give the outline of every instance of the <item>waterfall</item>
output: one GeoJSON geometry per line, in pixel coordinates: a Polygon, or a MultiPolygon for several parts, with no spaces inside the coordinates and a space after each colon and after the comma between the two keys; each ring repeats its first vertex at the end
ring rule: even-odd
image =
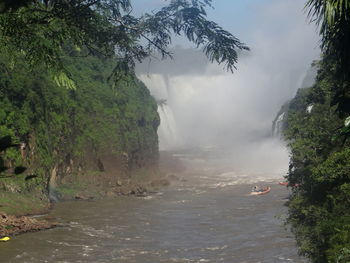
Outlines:
{"type": "Polygon", "coordinates": [[[160,125],[158,129],[158,133],[160,144],[160,150],[171,149],[178,147],[179,140],[178,139],[178,135],[176,127],[176,123],[173,111],[172,110],[168,105],[164,104],[160,104],[159,106],[158,104],[158,111],[160,118],[160,125]]]}
{"type": "Polygon", "coordinates": [[[310,114],[314,106],[314,104],[313,106],[312,104],[308,106],[306,110],[306,112],[310,114]]]}
{"type": "Polygon", "coordinates": [[[58,173],[57,175],[58,170],[56,165],[52,170],[51,173],[50,179],[49,180],[48,187],[49,199],[54,202],[56,202],[59,200],[60,196],[56,189],[57,187],[58,173]]]}
{"type": "Polygon", "coordinates": [[[169,86],[169,78],[167,75],[153,74],[148,75],[142,74],[138,76],[146,85],[150,91],[153,97],[157,100],[158,108],[158,113],[160,117],[160,125],[158,128],[159,146],[160,150],[169,150],[181,147],[181,141],[178,128],[177,127],[176,117],[173,110],[173,106],[172,93],[169,86]]]}
{"type": "Polygon", "coordinates": [[[283,112],[274,120],[272,130],[272,135],[275,137],[280,137],[282,133],[283,129],[285,114],[287,113],[283,112]]]}

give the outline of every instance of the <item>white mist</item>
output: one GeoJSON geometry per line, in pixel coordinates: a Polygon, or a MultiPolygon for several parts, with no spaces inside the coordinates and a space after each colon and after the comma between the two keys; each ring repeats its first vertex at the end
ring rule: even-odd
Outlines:
{"type": "Polygon", "coordinates": [[[276,139],[270,137],[272,122],[281,106],[284,102],[292,97],[300,86],[313,60],[318,58],[319,51],[317,47],[318,37],[315,28],[307,23],[305,15],[302,11],[302,1],[272,1],[273,4],[264,6],[256,10],[256,21],[263,21],[249,32],[250,45],[251,51],[240,55],[237,70],[232,74],[223,70],[221,66],[208,63],[199,52],[179,47],[174,49],[175,61],[147,62],[137,67],[138,76],[145,83],[156,98],[166,100],[166,106],[159,107],[161,118],[161,125],[159,132],[161,149],[202,148],[212,147],[226,149],[228,160],[238,170],[256,173],[284,174],[288,167],[288,152],[283,143],[276,139]]]}

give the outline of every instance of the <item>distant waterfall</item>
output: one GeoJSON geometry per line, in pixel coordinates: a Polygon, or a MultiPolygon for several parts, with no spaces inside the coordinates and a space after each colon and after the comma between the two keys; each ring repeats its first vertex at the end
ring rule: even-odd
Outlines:
{"type": "Polygon", "coordinates": [[[162,150],[174,148],[178,147],[178,143],[176,123],[172,109],[167,105],[165,104],[160,104],[162,105],[158,105],[158,111],[160,118],[160,125],[158,129],[158,134],[160,142],[160,150],[162,150]]]}
{"type": "Polygon", "coordinates": [[[284,122],[284,119],[286,114],[287,113],[283,112],[274,120],[272,130],[272,135],[275,137],[280,137],[282,134],[284,122]]]}
{"type": "Polygon", "coordinates": [[[177,127],[176,117],[173,110],[172,104],[172,100],[171,91],[169,87],[169,77],[158,74],[154,74],[148,75],[142,74],[138,76],[146,85],[150,91],[153,97],[157,100],[158,108],[158,113],[160,117],[160,126],[158,127],[159,145],[160,150],[169,150],[180,147],[180,138],[179,131],[177,127]]]}

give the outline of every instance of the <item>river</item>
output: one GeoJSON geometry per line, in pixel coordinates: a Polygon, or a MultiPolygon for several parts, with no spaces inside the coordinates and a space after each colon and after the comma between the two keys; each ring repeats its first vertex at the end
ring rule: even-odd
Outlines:
{"type": "Polygon", "coordinates": [[[1,262],[119,262],[123,263],[192,262],[261,263],[306,262],[304,258],[299,257],[293,235],[284,227],[283,222],[286,212],[285,203],[289,193],[285,187],[277,185],[278,177],[259,174],[247,174],[235,171],[228,164],[224,165],[210,157],[191,153],[171,153],[184,162],[187,169],[176,173],[177,180],[159,192],[143,197],[122,197],[93,201],[71,201],[57,203],[50,214],[66,226],[35,233],[29,233],[12,238],[11,242],[2,243],[0,247],[1,262]],[[250,196],[249,191],[254,184],[262,184],[271,186],[271,193],[261,196],[250,196]]]}

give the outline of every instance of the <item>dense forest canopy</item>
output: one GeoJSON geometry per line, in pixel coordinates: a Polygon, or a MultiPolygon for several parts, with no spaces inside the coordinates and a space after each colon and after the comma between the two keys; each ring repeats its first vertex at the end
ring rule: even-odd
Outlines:
{"type": "Polygon", "coordinates": [[[350,52],[349,48],[350,44],[350,1],[346,0],[308,0],[306,7],[311,21],[315,21],[320,28],[320,34],[322,38],[321,43],[321,48],[323,53],[324,59],[333,64],[335,70],[334,75],[337,78],[342,80],[340,84],[333,87],[333,91],[332,104],[337,105],[338,112],[343,116],[349,115],[350,111],[350,93],[349,89],[350,75],[350,52]]]}
{"type": "Polygon", "coordinates": [[[350,42],[350,0],[309,0],[306,5],[310,19],[318,24],[320,28],[322,56],[320,61],[314,63],[318,70],[316,81],[312,87],[299,90],[288,106],[285,135],[291,152],[289,172],[287,178],[293,189],[293,193],[289,202],[289,216],[287,221],[290,223],[295,234],[302,254],[307,256],[312,262],[319,263],[334,262],[341,263],[350,262],[350,150],[350,80],[349,46],[350,42]]]}

